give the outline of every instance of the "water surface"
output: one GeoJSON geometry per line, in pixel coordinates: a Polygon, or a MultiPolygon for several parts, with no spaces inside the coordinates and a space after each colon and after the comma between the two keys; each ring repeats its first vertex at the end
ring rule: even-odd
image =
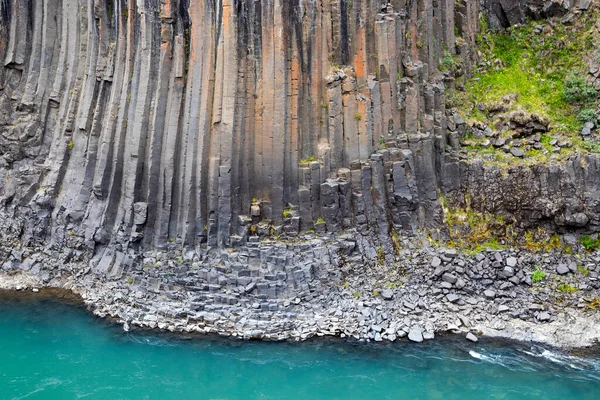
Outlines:
{"type": "Polygon", "coordinates": [[[485,343],[471,344],[463,340],[439,340],[419,345],[404,343],[386,345],[354,344],[337,341],[321,340],[304,343],[247,343],[209,339],[183,340],[150,333],[123,333],[120,328],[94,318],[83,309],[46,299],[8,300],[0,298],[0,399],[329,399],[600,399],[600,360],[593,357],[577,358],[539,347],[512,343],[485,343]]]}

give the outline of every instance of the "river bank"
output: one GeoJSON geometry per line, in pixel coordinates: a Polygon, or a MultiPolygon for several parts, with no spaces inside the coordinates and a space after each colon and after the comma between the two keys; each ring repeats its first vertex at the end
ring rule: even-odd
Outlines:
{"type": "Polygon", "coordinates": [[[460,334],[472,340],[480,336],[505,338],[529,342],[538,342],[565,349],[590,347],[600,342],[600,315],[594,303],[600,295],[600,264],[594,254],[564,254],[559,251],[537,254],[515,250],[492,250],[470,255],[430,246],[413,238],[400,238],[397,248],[386,253],[365,237],[349,234],[338,237],[304,237],[293,242],[254,242],[240,248],[178,254],[174,250],[139,254],[113,253],[108,269],[102,267],[102,257],[86,258],[86,253],[73,250],[60,252],[39,249],[5,252],[7,259],[1,260],[0,289],[19,290],[62,289],[73,291],[97,317],[115,319],[126,330],[137,327],[176,332],[215,334],[227,337],[276,341],[287,340],[302,341],[313,337],[334,336],[373,341],[427,340],[446,332],[460,334]]]}
{"type": "Polygon", "coordinates": [[[337,338],[316,338],[299,343],[230,340],[213,336],[200,336],[141,330],[125,333],[117,326],[94,317],[81,308],[55,300],[42,290],[38,293],[15,291],[6,296],[0,293],[0,375],[5,383],[0,388],[0,397],[9,399],[27,397],[60,398],[90,397],[99,398],[247,398],[276,399],[299,398],[323,399],[406,398],[478,399],[482,397],[569,399],[597,399],[600,379],[600,359],[597,354],[573,355],[545,346],[502,340],[483,340],[478,343],[466,343],[461,337],[445,335],[423,345],[414,345],[406,341],[391,343],[369,343],[337,338]]]}

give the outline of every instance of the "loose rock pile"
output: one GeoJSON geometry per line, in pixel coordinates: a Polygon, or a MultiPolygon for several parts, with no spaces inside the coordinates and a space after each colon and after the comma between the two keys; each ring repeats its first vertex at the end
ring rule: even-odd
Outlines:
{"type": "MultiPolygon", "coordinates": [[[[136,326],[179,332],[213,333],[247,339],[284,340],[303,340],[316,336],[332,335],[362,340],[393,341],[406,337],[417,342],[434,338],[436,334],[449,331],[466,334],[471,342],[481,332],[515,337],[515,327],[524,322],[530,329],[543,331],[545,324],[559,323],[563,314],[572,314],[592,325],[600,322],[598,312],[583,312],[600,294],[600,256],[584,254],[581,258],[561,253],[535,254],[513,250],[484,252],[474,255],[463,254],[452,249],[432,248],[412,238],[399,239],[399,247],[377,245],[369,237],[352,232],[338,237],[330,236],[319,238],[309,235],[288,243],[267,241],[250,243],[240,248],[182,255],[174,251],[122,254],[118,256],[128,260],[104,270],[79,251],[58,252],[45,249],[10,250],[2,261],[2,275],[39,276],[37,287],[66,287],[80,293],[97,316],[116,318],[127,329],[136,326]],[[545,271],[546,277],[538,283],[531,280],[535,270],[545,271]]],[[[600,336],[600,332],[582,334],[574,330],[569,337],[540,339],[559,345],[587,345],[600,336]]],[[[520,339],[531,339],[530,334],[518,330],[520,339]]]]}

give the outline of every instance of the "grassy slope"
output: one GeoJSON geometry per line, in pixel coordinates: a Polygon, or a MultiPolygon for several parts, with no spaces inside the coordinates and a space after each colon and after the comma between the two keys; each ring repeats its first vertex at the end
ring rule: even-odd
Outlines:
{"type": "MultiPolygon", "coordinates": [[[[583,122],[577,118],[581,110],[594,106],[590,104],[574,103],[564,96],[565,80],[570,74],[584,78],[589,70],[584,58],[594,50],[596,33],[594,26],[598,13],[588,13],[582,15],[574,26],[566,26],[557,21],[533,21],[523,26],[515,27],[500,33],[491,33],[484,25],[478,38],[481,61],[477,74],[466,82],[465,91],[455,91],[449,93],[449,103],[469,122],[480,121],[492,126],[493,118],[478,109],[478,103],[491,104],[499,101],[506,95],[516,95],[517,99],[511,106],[511,110],[519,109],[545,117],[550,120],[550,133],[542,136],[543,150],[530,150],[524,162],[544,158],[550,155],[552,146],[548,145],[552,138],[567,138],[574,146],[573,150],[561,150],[563,156],[573,151],[594,150],[593,147],[583,145],[579,135],[583,122]],[[542,25],[543,32],[539,32],[542,25]]],[[[476,145],[468,146],[469,154],[474,155],[483,153],[494,154],[497,161],[505,161],[518,162],[509,155],[504,155],[502,151],[489,148],[483,148],[476,145]]]]}

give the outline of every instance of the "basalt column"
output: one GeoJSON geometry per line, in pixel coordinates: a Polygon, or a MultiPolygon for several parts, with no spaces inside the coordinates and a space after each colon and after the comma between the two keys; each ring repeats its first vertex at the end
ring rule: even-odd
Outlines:
{"type": "Polygon", "coordinates": [[[360,224],[385,234],[393,224],[409,230],[432,219],[424,205],[437,199],[437,188],[444,183],[445,147],[451,143],[447,130],[443,83],[452,79],[438,71],[440,59],[448,52],[462,56],[467,69],[471,65],[479,2],[462,0],[210,0],[5,0],[0,2],[0,204],[4,215],[25,220],[23,238],[60,245],[79,240],[90,249],[163,247],[171,243],[190,248],[233,245],[267,226],[267,232],[295,234],[323,223],[330,232],[360,224]]]}

